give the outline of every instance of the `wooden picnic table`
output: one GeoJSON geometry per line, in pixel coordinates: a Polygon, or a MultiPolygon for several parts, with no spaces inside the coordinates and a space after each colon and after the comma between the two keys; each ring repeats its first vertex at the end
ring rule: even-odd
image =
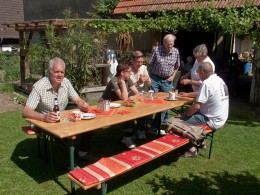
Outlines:
{"type": "MultiPolygon", "coordinates": [[[[163,99],[168,97],[168,93],[158,92],[157,96],[159,100],[163,100],[161,104],[154,103],[148,103],[148,104],[136,100],[136,104],[132,107],[128,107],[122,106],[118,108],[113,108],[115,109],[114,113],[110,116],[97,116],[96,118],[88,120],[82,120],[79,122],[73,122],[73,120],[70,120],[70,116],[71,110],[68,110],[61,112],[61,121],[58,123],[48,123],[41,121],[36,120],[27,118],[26,120],[32,124],[40,128],[44,133],[60,138],[69,138],[72,140],[70,146],[69,153],[70,151],[70,169],[73,170],[74,168],[74,144],[73,140],[75,140],[76,136],[86,132],[98,130],[98,129],[132,120],[167,110],[182,106],[193,101],[193,98],[187,98],[181,97],[174,101],[167,101],[163,99]],[[131,112],[130,113],[122,115],[122,111],[127,111],[131,112]]],[[[74,184],[72,181],[71,187],[73,190],[74,184]]],[[[118,103],[121,103],[121,101],[114,101],[118,103]]],[[[96,109],[96,105],[91,107],[96,109]]]]}

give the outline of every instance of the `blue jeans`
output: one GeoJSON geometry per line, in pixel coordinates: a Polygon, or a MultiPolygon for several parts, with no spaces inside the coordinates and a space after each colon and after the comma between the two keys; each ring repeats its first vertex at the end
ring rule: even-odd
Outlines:
{"type": "Polygon", "coordinates": [[[191,124],[196,125],[208,125],[208,123],[209,119],[199,111],[190,116],[188,116],[181,118],[183,120],[191,124]]]}
{"type": "MultiPolygon", "coordinates": [[[[172,87],[173,85],[172,81],[168,81],[167,78],[165,79],[153,74],[151,74],[152,83],[151,85],[151,89],[155,92],[164,92],[168,93],[168,92],[172,91],[172,87]]],[[[161,122],[164,122],[168,117],[168,110],[164,110],[166,111],[161,112],[161,122]]],[[[157,116],[158,118],[158,115],[157,116]]]]}

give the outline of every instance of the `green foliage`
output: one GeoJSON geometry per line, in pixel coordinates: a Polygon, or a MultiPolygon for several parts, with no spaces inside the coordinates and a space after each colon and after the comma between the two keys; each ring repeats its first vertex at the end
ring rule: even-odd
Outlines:
{"type": "Polygon", "coordinates": [[[16,81],[20,79],[20,62],[19,53],[13,52],[1,52],[0,55],[0,69],[3,70],[3,74],[4,74],[1,82],[5,81],[6,82],[12,81],[16,81]]]}
{"type": "Polygon", "coordinates": [[[47,64],[50,59],[54,57],[59,57],[65,61],[66,65],[66,77],[69,78],[76,90],[79,91],[83,87],[89,85],[89,83],[99,84],[100,77],[99,70],[95,68],[94,63],[99,59],[98,56],[99,49],[98,45],[95,41],[96,35],[85,29],[83,21],[79,20],[74,21],[73,23],[68,23],[69,27],[67,31],[59,35],[57,35],[55,30],[53,26],[49,25],[46,31],[46,36],[47,44],[42,43],[38,45],[35,45],[30,54],[29,62],[34,64],[36,70],[39,71],[43,64],[47,69],[47,64]]]}
{"type": "Polygon", "coordinates": [[[44,43],[40,43],[38,44],[34,44],[29,47],[29,54],[30,68],[31,74],[40,74],[45,69],[47,64],[49,60],[49,53],[47,49],[46,51],[46,46],[44,43]]]}
{"type": "Polygon", "coordinates": [[[233,8],[219,9],[213,8],[211,3],[209,1],[208,6],[209,7],[203,8],[198,7],[200,6],[196,6],[192,9],[188,10],[182,10],[178,9],[170,11],[161,11],[156,14],[151,15],[150,13],[147,13],[143,16],[139,16],[131,14],[126,14],[123,20],[93,20],[88,23],[88,25],[96,29],[101,29],[105,31],[110,33],[125,32],[144,32],[151,29],[158,30],[168,30],[174,32],[181,30],[185,30],[189,31],[194,30],[203,30],[208,31],[217,30],[221,30],[228,34],[249,34],[252,28],[255,21],[259,20],[260,16],[260,12],[258,6],[252,6],[246,5],[241,8],[233,8]]]}
{"type": "Polygon", "coordinates": [[[108,18],[112,17],[112,15],[113,11],[117,4],[118,4],[119,0],[97,0],[96,5],[92,5],[92,7],[93,7],[95,11],[91,13],[88,14],[91,16],[93,17],[91,18],[108,18]]]}

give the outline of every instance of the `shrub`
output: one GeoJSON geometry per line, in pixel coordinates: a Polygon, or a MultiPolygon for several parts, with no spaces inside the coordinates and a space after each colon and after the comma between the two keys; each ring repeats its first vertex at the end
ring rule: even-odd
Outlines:
{"type": "Polygon", "coordinates": [[[87,86],[91,83],[93,83],[97,85],[100,84],[100,70],[94,66],[95,62],[98,58],[99,50],[99,46],[97,42],[95,42],[97,35],[96,31],[94,35],[94,33],[87,30],[86,29],[82,21],[77,21],[70,25],[66,32],[61,33],[57,37],[54,27],[50,25],[46,30],[46,41],[32,47],[29,51],[29,66],[32,67],[33,72],[36,73],[40,71],[44,67],[47,72],[47,65],[49,60],[54,57],[59,57],[65,61],[66,67],[66,77],[71,81],[73,86],[74,86],[75,90],[79,92],[81,88],[87,86]]]}
{"type": "Polygon", "coordinates": [[[20,79],[20,62],[19,53],[15,52],[1,52],[0,55],[0,69],[3,70],[3,77],[1,81],[1,82],[6,81],[4,82],[16,81],[20,79]]]}

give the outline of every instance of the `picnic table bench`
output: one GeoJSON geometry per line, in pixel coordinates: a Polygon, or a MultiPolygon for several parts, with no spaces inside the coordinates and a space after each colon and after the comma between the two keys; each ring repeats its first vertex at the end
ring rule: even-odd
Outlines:
{"type": "MultiPolygon", "coordinates": [[[[105,195],[107,191],[107,184],[105,182],[122,174],[132,170],[153,160],[158,158],[163,155],[175,150],[181,147],[190,143],[189,139],[176,135],[171,134],[167,134],[154,140],[139,146],[137,148],[126,151],[111,157],[102,158],[98,161],[93,164],[89,165],[85,167],[76,169],[69,172],[68,178],[77,184],[85,190],[95,187],[98,189],[102,188],[102,195],[105,195]]],[[[204,129],[207,136],[206,138],[210,139],[211,143],[210,142],[209,159],[211,154],[212,148],[214,131],[206,126],[202,126],[204,129]]]]}
{"type": "Polygon", "coordinates": [[[161,156],[189,143],[189,140],[175,135],[168,134],[162,137],[156,139],[152,141],[139,146],[137,148],[126,151],[111,157],[103,158],[93,164],[87,166],[83,168],[73,170],[69,172],[68,178],[76,183],[85,190],[94,187],[98,188],[102,187],[102,194],[106,194],[107,188],[106,180],[107,181],[111,179],[124,173],[134,169],[155,159],[161,156]]]}

